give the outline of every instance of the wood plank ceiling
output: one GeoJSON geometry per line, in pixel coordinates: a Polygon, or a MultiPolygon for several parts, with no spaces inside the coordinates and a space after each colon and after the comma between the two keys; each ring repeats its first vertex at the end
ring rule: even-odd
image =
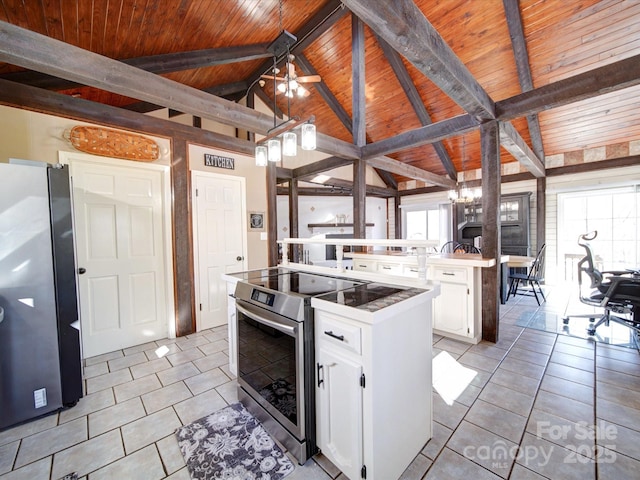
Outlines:
{"type": "MultiPolygon", "coordinates": [[[[298,36],[295,65],[299,74],[319,74],[323,82],[309,85],[310,96],[291,99],[290,113],[303,117],[314,114],[319,132],[353,144],[352,127],[352,24],[350,11],[337,0],[147,0],[79,0],[71,2],[0,0],[0,20],[156,73],[174,81],[233,100],[243,98],[251,86],[271,105],[274,89],[269,81],[261,88],[258,75],[268,72],[272,61],[266,47],[284,28],[298,36]]],[[[416,5],[493,102],[501,102],[532,88],[538,88],[640,54],[640,2],[633,0],[442,0],[415,0],[416,5]],[[514,48],[527,47],[518,70],[514,48]],[[522,29],[520,45],[515,27],[522,29]]],[[[369,27],[365,26],[366,143],[377,142],[467,113],[452,98],[369,27]]],[[[633,86],[541,112],[535,124],[523,117],[512,120],[515,134],[540,156],[534,140],[539,127],[544,156],[640,139],[640,86],[633,86]]],[[[391,153],[387,156],[439,176],[451,176],[460,171],[480,168],[480,137],[476,128],[465,134],[391,153]]],[[[0,65],[0,78],[34,85],[101,103],[141,111],[155,108],[143,102],[88,86],[76,85],[5,63],[0,65]]],[[[283,96],[277,95],[277,108],[286,112],[288,107],[283,96]]],[[[517,161],[504,147],[501,162],[517,161]]],[[[395,175],[398,181],[407,177],[395,175]]]]}

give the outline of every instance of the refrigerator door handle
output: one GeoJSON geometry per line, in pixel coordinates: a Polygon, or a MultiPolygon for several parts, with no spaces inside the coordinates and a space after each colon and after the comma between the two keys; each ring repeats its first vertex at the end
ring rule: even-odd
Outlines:
{"type": "Polygon", "coordinates": [[[0,322],[1,324],[4,319],[4,310],[1,306],[0,308],[0,322]]]}

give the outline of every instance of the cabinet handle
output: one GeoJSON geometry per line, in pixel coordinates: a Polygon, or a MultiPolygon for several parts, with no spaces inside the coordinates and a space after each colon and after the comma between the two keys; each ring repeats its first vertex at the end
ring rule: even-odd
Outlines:
{"type": "Polygon", "coordinates": [[[357,265],[361,268],[368,268],[367,265],[358,264],[360,265],[357,265]]]}
{"type": "Polygon", "coordinates": [[[418,272],[418,270],[416,269],[410,269],[410,272],[418,272]]]}
{"type": "Polygon", "coordinates": [[[323,368],[323,366],[318,363],[317,364],[317,385],[319,388],[324,381],[325,380],[320,378],[320,373],[323,368]]]}
{"type": "Polygon", "coordinates": [[[444,272],[441,274],[448,276],[455,276],[455,274],[453,273],[444,272]]]}
{"type": "Polygon", "coordinates": [[[325,331],[324,333],[329,336],[338,340],[343,341],[344,341],[344,336],[342,335],[337,335],[335,334],[331,331],[325,331]]]}
{"type": "Polygon", "coordinates": [[[390,270],[391,268],[392,267],[385,266],[381,267],[386,270],[390,270]]]}

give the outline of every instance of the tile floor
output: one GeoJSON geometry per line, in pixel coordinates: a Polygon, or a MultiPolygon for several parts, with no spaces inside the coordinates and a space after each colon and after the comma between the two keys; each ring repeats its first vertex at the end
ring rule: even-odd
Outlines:
{"type": "MultiPolygon", "coordinates": [[[[569,479],[639,478],[640,466],[640,355],[634,350],[521,326],[524,322],[539,315],[562,314],[568,299],[551,291],[547,302],[539,308],[533,299],[517,296],[501,307],[500,342],[471,345],[438,336],[434,337],[434,355],[444,350],[477,374],[463,392],[450,406],[434,391],[433,414],[433,437],[404,473],[401,479],[534,479],[538,478],[569,479]]],[[[175,339],[141,345],[85,360],[86,395],[75,407],[0,433],[0,479],[57,480],[72,471],[87,479],[189,479],[174,433],[176,428],[236,401],[236,384],[227,368],[227,336],[225,327],[175,339]],[[170,353],[159,359],[153,352],[161,345],[167,345],[170,353]]],[[[296,468],[287,480],[321,480],[346,478],[321,455],[296,468]]]]}

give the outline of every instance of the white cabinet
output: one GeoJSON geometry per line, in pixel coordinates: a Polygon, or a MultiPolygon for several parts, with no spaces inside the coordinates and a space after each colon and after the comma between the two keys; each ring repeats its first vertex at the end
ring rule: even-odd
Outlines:
{"type": "Polygon", "coordinates": [[[441,295],[435,298],[433,304],[433,328],[437,333],[461,340],[476,343],[480,340],[481,334],[482,301],[481,296],[481,269],[476,267],[454,266],[439,263],[430,265],[429,276],[435,281],[441,282],[441,295]]]}
{"type": "Polygon", "coordinates": [[[402,275],[403,273],[402,265],[400,263],[390,262],[377,262],[377,272],[394,275],[402,275]]]}
{"type": "Polygon", "coordinates": [[[360,362],[327,346],[327,342],[323,342],[317,349],[318,374],[316,439],[325,456],[334,462],[348,478],[355,479],[360,478],[360,471],[363,465],[362,412],[362,388],[359,383],[362,376],[362,366],[360,362]]]}
{"type": "Polygon", "coordinates": [[[237,280],[233,281],[227,280],[227,300],[228,332],[229,369],[232,374],[237,376],[237,362],[238,358],[237,345],[237,333],[236,310],[236,305],[234,295],[237,280]]]}
{"type": "Polygon", "coordinates": [[[397,480],[431,437],[431,362],[432,358],[431,309],[431,296],[427,299],[412,298],[373,312],[338,305],[322,300],[312,299],[315,315],[315,325],[317,441],[319,450],[351,480],[359,480],[365,470],[367,480],[397,480]]]}
{"type": "Polygon", "coordinates": [[[377,262],[372,260],[358,258],[354,256],[353,263],[353,269],[359,271],[364,271],[375,272],[377,269],[377,262]]]}
{"type": "Polygon", "coordinates": [[[347,258],[353,258],[353,270],[385,274],[399,276],[418,277],[418,263],[416,255],[399,256],[352,253],[346,254],[347,258]]]}
{"type": "Polygon", "coordinates": [[[434,311],[433,315],[434,321],[434,329],[444,332],[464,336],[472,335],[472,326],[473,311],[469,311],[470,300],[470,288],[467,282],[467,269],[458,267],[432,266],[433,279],[441,282],[441,292],[440,296],[435,298],[433,304],[434,311]]]}

